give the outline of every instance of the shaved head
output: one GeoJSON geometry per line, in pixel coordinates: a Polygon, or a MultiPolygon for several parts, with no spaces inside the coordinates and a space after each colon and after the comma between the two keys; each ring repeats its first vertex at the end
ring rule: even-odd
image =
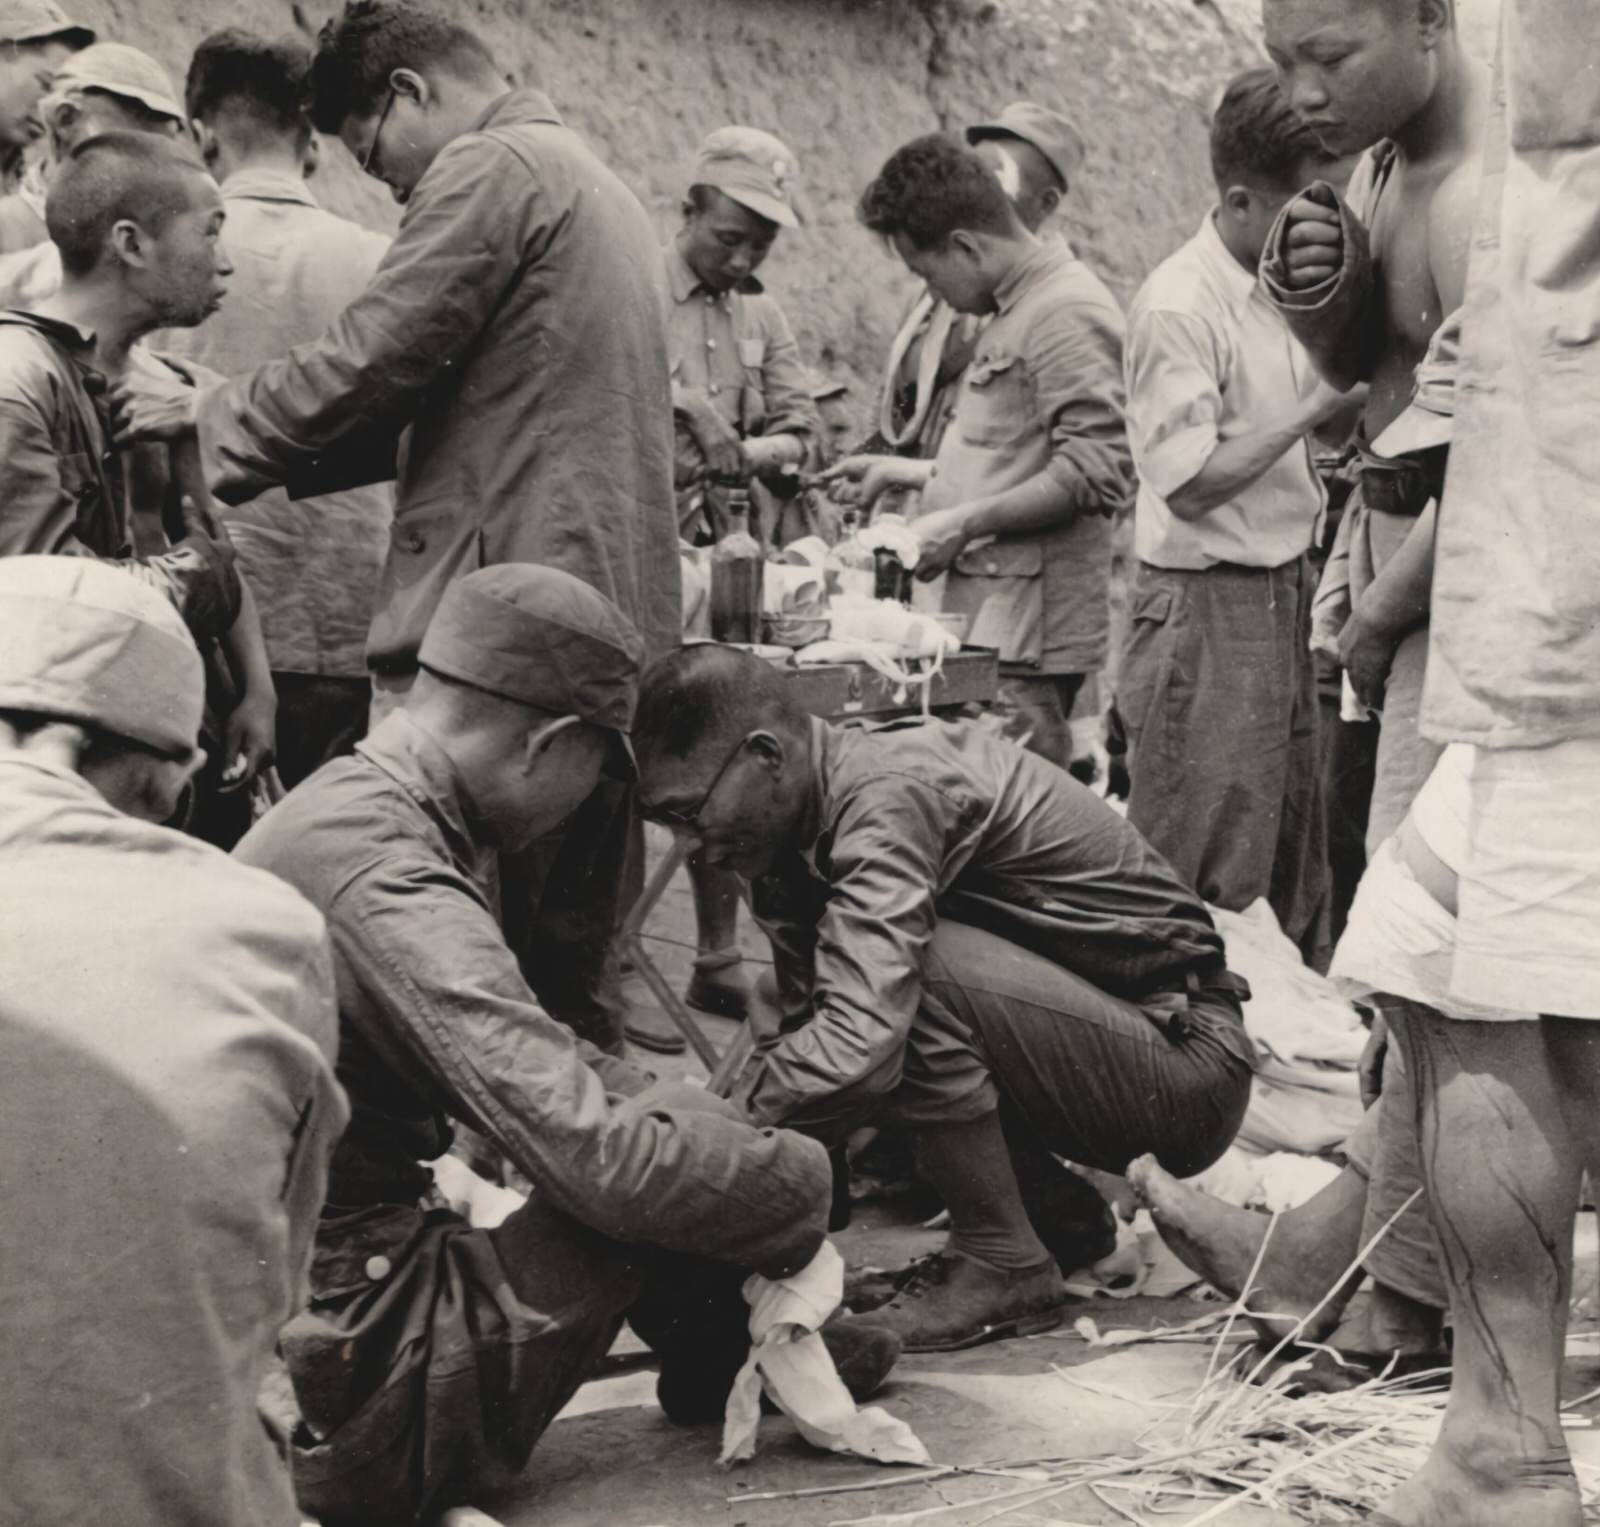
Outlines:
{"type": "Polygon", "coordinates": [[[51,182],[46,205],[46,226],[68,273],[82,275],[93,270],[108,250],[111,231],[118,222],[133,222],[150,234],[159,234],[172,218],[193,208],[204,189],[215,190],[199,157],[184,142],[138,133],[106,133],[81,143],[70,155],[51,182]]]}
{"type": "Polygon", "coordinates": [[[1263,0],[1264,42],[1291,107],[1335,157],[1366,149],[1383,139],[1401,137],[1428,106],[1439,83],[1441,48],[1457,48],[1452,0],[1263,0]]]}

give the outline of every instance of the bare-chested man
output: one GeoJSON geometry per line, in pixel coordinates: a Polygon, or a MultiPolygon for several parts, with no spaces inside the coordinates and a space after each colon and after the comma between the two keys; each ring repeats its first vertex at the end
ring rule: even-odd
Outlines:
{"type": "MultiPolygon", "coordinates": [[[[1294,106],[1336,154],[1369,148],[1342,201],[1314,190],[1289,203],[1269,242],[1262,278],[1328,380],[1341,388],[1370,383],[1360,439],[1372,443],[1406,407],[1433,334],[1462,301],[1490,85],[1488,70],[1462,52],[1452,0],[1263,0],[1266,46],[1294,106]]],[[[1398,827],[1441,751],[1417,733],[1432,575],[1434,500],[1442,480],[1444,451],[1389,460],[1364,447],[1361,495],[1350,514],[1352,609],[1340,639],[1342,657],[1360,697],[1383,703],[1383,720],[1368,846],[1372,851],[1398,827]]],[[[1353,1164],[1333,1186],[1279,1226],[1257,1275],[1277,1311],[1304,1312],[1346,1271],[1421,1182],[1408,1110],[1379,1102],[1349,1149],[1353,1164]]],[[[1447,1294],[1433,1259],[1425,1206],[1418,1198],[1365,1260],[1377,1292],[1359,1323],[1332,1337],[1336,1346],[1381,1357],[1395,1351],[1423,1356],[1438,1349],[1447,1294]]],[[[1230,1213],[1155,1172],[1140,1183],[1180,1255],[1218,1283],[1243,1282],[1266,1228],[1264,1217],[1230,1213]]],[[[1390,1046],[1383,1087],[1399,1103],[1403,1086],[1398,1049],[1390,1046]]],[[[1329,1302],[1309,1337],[1325,1338],[1337,1320],[1349,1290],[1329,1302]]]]}
{"type": "MultiPolygon", "coordinates": [[[[1461,49],[1452,0],[1263,0],[1266,44],[1295,108],[1332,150],[1370,149],[1341,206],[1307,193],[1288,206],[1268,254],[1267,285],[1329,380],[1341,387],[1371,384],[1360,437],[1371,443],[1409,403],[1419,364],[1435,331],[1462,300],[1489,87],[1488,71],[1461,49]]],[[[1428,510],[1442,479],[1442,459],[1383,458],[1364,451],[1360,506],[1351,520],[1351,613],[1340,638],[1341,655],[1360,699],[1383,708],[1383,727],[1368,835],[1369,852],[1394,831],[1437,758],[1438,746],[1420,738],[1417,730],[1432,564],[1433,518],[1428,510]]]]}

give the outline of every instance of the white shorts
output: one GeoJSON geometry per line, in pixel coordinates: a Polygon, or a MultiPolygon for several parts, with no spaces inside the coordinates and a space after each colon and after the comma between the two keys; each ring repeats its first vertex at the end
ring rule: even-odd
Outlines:
{"type": "Polygon", "coordinates": [[[1538,1015],[1467,1003],[1452,995],[1451,985],[1457,940],[1456,919],[1418,883],[1393,836],[1381,844],[1360,881],[1346,926],[1330,965],[1328,976],[1350,1000],[1368,1002],[1380,995],[1402,997],[1426,1005],[1447,1017],[1480,1022],[1521,1021],[1538,1015]]]}
{"type": "Polygon", "coordinates": [[[1457,939],[1450,989],[1457,999],[1482,1005],[1521,1008],[1552,1016],[1600,1018],[1600,739],[1580,739],[1537,749],[1477,749],[1472,768],[1468,856],[1460,879],[1457,939]]]}

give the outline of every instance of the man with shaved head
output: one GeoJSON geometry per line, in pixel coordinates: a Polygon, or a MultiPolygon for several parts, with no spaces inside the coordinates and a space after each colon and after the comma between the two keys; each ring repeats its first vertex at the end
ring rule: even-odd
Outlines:
{"type": "Polygon", "coordinates": [[[219,306],[231,268],[219,240],[225,213],[217,188],[193,151],[163,137],[123,132],[95,135],[75,148],[52,180],[46,215],[61,276],[56,289],[27,307],[0,312],[0,553],[88,556],[123,562],[169,595],[206,651],[221,642],[233,685],[213,685],[214,707],[226,720],[210,738],[197,832],[226,846],[247,826],[250,807],[245,786],[272,757],[276,700],[253,600],[234,569],[232,549],[206,515],[203,490],[183,474],[183,458],[164,449],[111,450],[110,385],[135,372],[167,369],[137,342],[156,329],[197,325],[219,306]],[[135,554],[169,528],[174,545],[135,554]]]}
{"type": "Polygon", "coordinates": [[[1439,747],[1421,737],[1417,726],[1426,656],[1435,502],[1443,479],[1444,451],[1391,460],[1370,446],[1408,404],[1418,366],[1436,329],[1463,300],[1469,231],[1489,95],[1488,71],[1465,55],[1450,0],[1264,0],[1265,39],[1291,104],[1332,153],[1370,150],[1341,200],[1327,186],[1291,201],[1269,240],[1263,272],[1266,286],[1333,386],[1371,388],[1358,438],[1362,468],[1358,496],[1348,516],[1349,600],[1324,606],[1357,698],[1383,713],[1367,844],[1369,854],[1394,830],[1438,757],[1439,747]]]}

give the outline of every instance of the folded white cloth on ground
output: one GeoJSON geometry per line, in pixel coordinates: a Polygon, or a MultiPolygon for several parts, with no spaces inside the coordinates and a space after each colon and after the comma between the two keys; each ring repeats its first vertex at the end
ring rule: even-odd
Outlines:
{"type": "Polygon", "coordinates": [[[754,1456],[763,1389],[813,1446],[884,1463],[926,1465],[930,1455],[909,1426],[876,1406],[858,1410],[817,1332],[842,1301],[844,1264],[831,1242],[825,1242],[815,1258],[796,1276],[777,1282],[753,1274],[742,1290],[751,1311],[752,1352],[732,1388],[726,1408],[721,1462],[726,1465],[754,1456]]]}

